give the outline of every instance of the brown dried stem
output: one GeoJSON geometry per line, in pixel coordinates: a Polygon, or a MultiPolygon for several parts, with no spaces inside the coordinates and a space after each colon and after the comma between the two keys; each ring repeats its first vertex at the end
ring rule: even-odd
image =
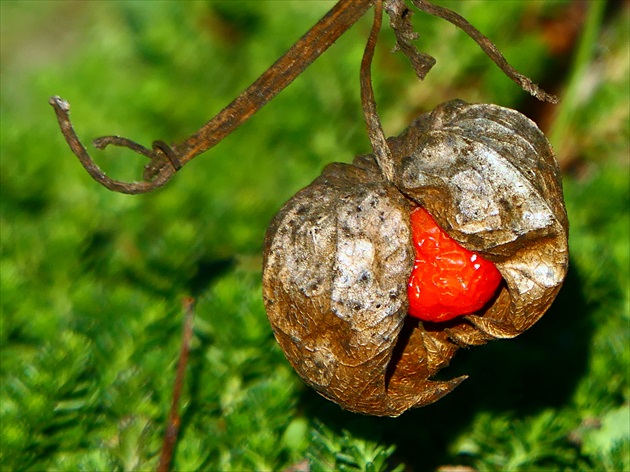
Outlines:
{"type": "Polygon", "coordinates": [[[371,72],[371,66],[378,37],[382,22],[382,13],[383,7],[382,0],[377,0],[375,4],[374,21],[372,29],[366,45],[361,65],[360,78],[362,106],[363,110],[369,138],[377,161],[383,175],[387,180],[392,181],[394,177],[394,162],[378,115],[376,102],[372,85],[371,72]]]}
{"type": "MultiPolygon", "coordinates": [[[[59,97],[51,97],[50,102],[54,109],[62,132],[71,149],[91,176],[102,185],[113,191],[130,194],[146,193],[162,186],[171,179],[178,170],[190,160],[213,147],[245,122],[287,86],[356,22],[377,0],[340,0],[337,4],[275,63],[231,103],[194,134],[183,142],[170,146],[163,141],[154,141],[151,150],[124,137],[107,136],[96,139],[93,144],[101,150],[109,145],[126,147],[151,159],[145,168],[144,182],[123,182],[108,177],[93,160],[77,136],[69,117],[69,103],[59,97]]],[[[432,4],[426,0],[411,0],[415,6],[426,13],[445,19],[462,29],[478,43],[483,50],[501,69],[509,77],[525,90],[541,100],[557,103],[558,99],[542,90],[529,79],[510,66],[494,44],[459,15],[452,11],[432,4]]],[[[412,43],[417,37],[409,20],[411,13],[402,0],[386,0],[385,7],[397,39],[396,48],[401,50],[409,59],[419,78],[423,78],[436,61],[431,56],[419,52],[412,43]]],[[[387,177],[390,173],[383,159],[383,171],[387,177]]],[[[377,129],[368,124],[368,129],[377,129]]]]}
{"type": "Polygon", "coordinates": [[[446,8],[435,5],[426,0],[410,0],[417,8],[426,13],[443,19],[451,23],[461,29],[477,43],[490,59],[492,59],[504,73],[524,90],[541,101],[546,101],[554,104],[560,102],[557,97],[542,90],[538,85],[533,83],[529,78],[521,74],[512,67],[494,44],[465,19],[461,16],[453,11],[446,8]]]}
{"type": "MultiPolygon", "coordinates": [[[[71,123],[69,116],[70,103],[57,96],[51,98],[49,102],[54,108],[62,133],[71,149],[89,174],[98,182],[110,190],[128,194],[136,194],[148,192],[164,185],[175,174],[175,167],[166,166],[151,180],[143,182],[136,182],[126,183],[108,177],[93,160],[79,139],[71,123]]],[[[151,162],[168,161],[162,149],[154,145],[154,149],[148,149],[128,139],[115,136],[106,136],[94,141],[95,146],[101,150],[109,144],[126,147],[151,159],[151,162]]]]}
{"type": "Polygon", "coordinates": [[[173,395],[171,408],[166,429],[160,460],[157,470],[159,472],[166,472],[170,469],[170,465],[172,458],[180,427],[181,419],[178,411],[182,388],[184,383],[185,373],[189,354],[193,331],[194,311],[194,298],[185,298],[183,303],[185,314],[182,337],[182,342],[173,390],[173,395]]]}
{"type": "Polygon", "coordinates": [[[161,141],[154,142],[152,151],[126,138],[114,137],[104,137],[96,140],[95,145],[102,148],[110,144],[127,147],[151,159],[145,170],[144,176],[145,182],[126,183],[109,178],[96,164],[78,138],[69,119],[69,103],[59,97],[50,98],[50,103],[55,110],[63,134],[72,150],[92,177],[108,189],[122,193],[135,194],[148,192],[162,186],[175,174],[176,170],[198,155],[210,149],[240,126],[271,100],[287,86],[356,22],[376,0],[340,0],[329,12],[248,88],[223,110],[208,122],[197,132],[181,143],[170,146],[161,141]]]}

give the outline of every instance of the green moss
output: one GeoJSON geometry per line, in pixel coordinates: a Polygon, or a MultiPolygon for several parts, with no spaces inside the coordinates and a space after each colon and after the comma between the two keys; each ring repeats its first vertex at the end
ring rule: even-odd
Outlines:
{"type": "MultiPolygon", "coordinates": [[[[571,272],[559,299],[540,323],[519,338],[460,352],[444,376],[469,373],[472,377],[444,400],[396,419],[364,418],[341,411],[302,384],[275,343],[262,306],[260,274],[262,244],[266,225],[282,203],[333,161],[347,161],[369,149],[359,101],[358,68],[371,19],[366,16],[286,90],[232,136],[190,164],[165,188],[143,197],[113,194],[93,183],[72,155],[59,132],[47,98],[57,93],[70,101],[77,132],[84,141],[103,134],[122,134],[147,145],[155,139],[178,141],[189,135],[233,99],[332,6],[333,2],[23,2],[1,1],[2,73],[0,209],[2,255],[0,261],[0,464],[3,470],[147,470],[156,468],[171,398],[183,318],[180,299],[191,294],[197,298],[194,338],[182,401],[182,426],[174,460],[176,470],[280,470],[309,458],[311,470],[432,470],[444,464],[470,465],[478,470],[630,470],[627,429],[630,302],[628,134],[627,11],[609,15],[587,37],[592,54],[560,74],[555,63],[572,60],[553,57],[545,42],[544,23],[561,17],[571,2],[504,1],[500,9],[488,2],[448,3],[498,43],[508,59],[538,82],[558,77],[560,91],[570,81],[580,93],[576,102],[559,105],[566,120],[558,133],[570,138],[560,149],[571,230],[571,272]]],[[[452,97],[532,109],[523,92],[505,78],[460,30],[418,12],[414,17],[422,49],[435,55],[439,62],[423,83],[418,82],[401,54],[390,55],[393,35],[384,30],[374,66],[375,86],[387,133],[396,134],[420,112],[452,97]]],[[[143,161],[122,150],[95,151],[99,163],[115,178],[138,179],[143,161]]]]}

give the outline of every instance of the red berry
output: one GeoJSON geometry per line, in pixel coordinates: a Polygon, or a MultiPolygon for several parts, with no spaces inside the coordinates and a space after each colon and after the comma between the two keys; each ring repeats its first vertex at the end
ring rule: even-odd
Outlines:
{"type": "Polygon", "coordinates": [[[408,283],[409,314],[422,320],[436,322],[449,320],[458,316],[471,314],[480,309],[492,298],[503,278],[494,265],[477,254],[462,247],[437,225],[435,221],[427,211],[419,207],[411,212],[412,235],[416,256],[414,267],[408,283]]]}

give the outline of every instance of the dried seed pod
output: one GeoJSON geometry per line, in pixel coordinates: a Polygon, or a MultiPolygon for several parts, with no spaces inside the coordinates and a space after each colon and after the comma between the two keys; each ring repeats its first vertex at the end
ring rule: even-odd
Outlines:
{"type": "Polygon", "coordinates": [[[533,123],[515,111],[491,105],[469,105],[456,100],[439,106],[434,112],[420,116],[401,136],[388,140],[394,157],[395,182],[385,181],[372,156],[359,156],[351,165],[331,163],[313,183],[295,195],[274,218],[266,235],[263,274],[263,293],[268,316],[278,342],[300,376],[321,394],[351,411],[382,416],[396,416],[408,409],[434,402],[455,388],[465,377],[436,382],[429,379],[447,365],[460,346],[481,344],[493,338],[515,336],[529,327],[543,314],[559,290],[567,268],[567,223],[558,168],[547,140],[533,123]],[[455,240],[494,262],[507,282],[492,304],[482,311],[447,323],[424,323],[408,317],[406,287],[414,262],[409,213],[417,204],[426,208],[455,240]]]}

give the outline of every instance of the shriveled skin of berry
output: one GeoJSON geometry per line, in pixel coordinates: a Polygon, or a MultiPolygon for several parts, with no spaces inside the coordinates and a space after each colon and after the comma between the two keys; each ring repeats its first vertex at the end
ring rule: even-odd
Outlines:
{"type": "Polygon", "coordinates": [[[481,309],[493,297],[501,282],[502,276],[494,265],[477,254],[466,249],[460,245],[438,226],[430,214],[419,206],[411,212],[412,235],[416,257],[414,267],[408,283],[409,314],[424,321],[438,322],[450,320],[456,317],[473,313],[481,309]]]}

